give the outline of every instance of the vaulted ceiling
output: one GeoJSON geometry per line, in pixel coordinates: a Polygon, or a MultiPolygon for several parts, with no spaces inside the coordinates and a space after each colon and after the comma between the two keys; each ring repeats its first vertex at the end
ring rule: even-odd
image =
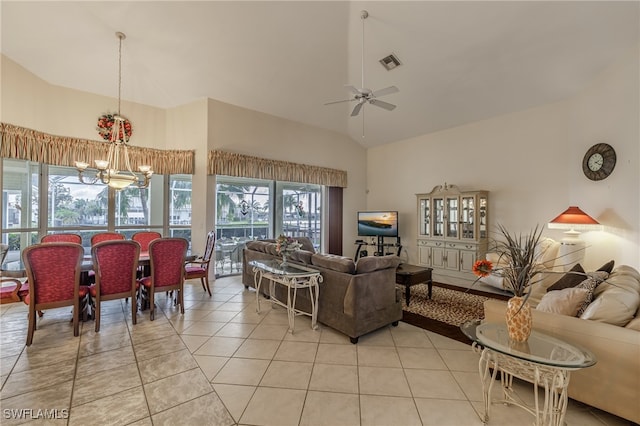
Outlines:
{"type": "Polygon", "coordinates": [[[167,109],[206,97],[349,135],[367,148],[571,97],[591,83],[602,71],[640,43],[639,1],[502,2],[498,1],[371,1],[367,2],[319,1],[127,1],[121,2],[71,1],[1,1],[1,52],[50,84],[113,97],[117,96],[117,31],[124,31],[122,98],[167,109]],[[400,90],[382,99],[398,106],[391,112],[368,104],[359,117],[350,117],[354,102],[324,105],[328,101],[349,98],[345,84],[361,87],[363,24],[359,12],[366,8],[370,17],[364,21],[364,86],[374,90],[393,85],[400,90]],[[378,61],[393,52],[403,64],[388,72],[378,61]]]}

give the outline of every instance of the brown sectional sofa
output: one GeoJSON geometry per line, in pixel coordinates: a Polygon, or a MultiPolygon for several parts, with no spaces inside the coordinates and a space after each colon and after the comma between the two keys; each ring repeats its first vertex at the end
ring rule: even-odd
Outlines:
{"type": "MultiPolygon", "coordinates": [[[[390,324],[395,326],[402,317],[402,306],[400,290],[395,287],[395,271],[401,260],[396,256],[364,257],[355,262],[350,258],[334,255],[315,253],[311,242],[305,237],[299,237],[299,241],[303,246],[301,250],[294,252],[290,258],[291,262],[302,264],[320,271],[324,281],[319,285],[318,321],[323,324],[341,332],[350,337],[352,343],[357,343],[359,337],[370,332],[390,324]]],[[[242,280],[246,288],[255,287],[254,274],[249,262],[255,260],[279,259],[274,241],[263,240],[248,242],[244,251],[242,280]]],[[[310,304],[308,292],[297,292],[296,307],[310,312],[310,304]]],[[[276,297],[282,301],[285,294],[283,286],[276,285],[276,297]]],[[[268,296],[269,286],[262,283],[261,292],[268,296]]]]}

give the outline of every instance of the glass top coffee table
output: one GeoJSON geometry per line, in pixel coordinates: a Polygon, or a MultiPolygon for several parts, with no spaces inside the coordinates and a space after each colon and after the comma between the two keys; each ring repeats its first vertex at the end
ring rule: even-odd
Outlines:
{"type": "Polygon", "coordinates": [[[522,343],[510,341],[505,324],[487,323],[476,320],[465,323],[461,327],[462,332],[473,341],[473,350],[480,353],[479,368],[482,383],[485,412],[481,419],[486,424],[489,420],[491,401],[490,395],[498,370],[500,373],[504,399],[498,402],[515,405],[524,409],[534,415],[536,419],[535,425],[563,425],[568,401],[567,390],[571,371],[589,367],[596,363],[595,355],[583,348],[534,330],[528,340],[522,343]],[[534,407],[527,406],[516,397],[512,387],[513,376],[534,384],[534,407]],[[539,386],[545,390],[544,406],[540,407],[538,395],[539,386]]]}
{"type": "Polygon", "coordinates": [[[270,300],[272,304],[276,304],[287,309],[289,328],[289,332],[293,334],[294,328],[294,323],[296,315],[307,315],[311,317],[311,326],[313,330],[317,329],[318,298],[319,284],[323,279],[319,271],[305,266],[288,263],[284,266],[280,260],[253,260],[248,263],[253,268],[256,293],[257,312],[260,313],[260,290],[263,278],[269,279],[269,290],[270,300]],[[311,312],[306,312],[295,308],[298,289],[308,289],[310,294],[311,312]],[[276,283],[285,286],[287,291],[287,301],[276,299],[275,287],[276,283]]]}

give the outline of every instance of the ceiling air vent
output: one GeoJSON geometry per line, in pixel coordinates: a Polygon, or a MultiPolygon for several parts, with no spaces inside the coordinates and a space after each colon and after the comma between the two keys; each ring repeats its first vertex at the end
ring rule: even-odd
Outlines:
{"type": "Polygon", "coordinates": [[[385,69],[389,71],[397,67],[401,64],[400,60],[393,54],[391,54],[378,61],[385,67],[385,69]]]}

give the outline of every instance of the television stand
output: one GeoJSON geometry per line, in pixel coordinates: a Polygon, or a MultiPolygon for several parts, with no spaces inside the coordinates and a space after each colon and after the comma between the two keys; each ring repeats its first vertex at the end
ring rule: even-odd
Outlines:
{"type": "Polygon", "coordinates": [[[391,237],[377,236],[377,242],[367,242],[361,239],[354,241],[357,246],[356,253],[354,259],[355,261],[360,257],[365,257],[368,253],[362,248],[367,246],[374,246],[375,250],[373,254],[375,256],[383,256],[387,254],[395,254],[399,256],[401,252],[402,246],[400,243],[400,237],[391,237]],[[394,243],[385,243],[385,238],[395,238],[396,242],[394,243]],[[390,248],[398,248],[393,252],[385,252],[390,248]]]}

